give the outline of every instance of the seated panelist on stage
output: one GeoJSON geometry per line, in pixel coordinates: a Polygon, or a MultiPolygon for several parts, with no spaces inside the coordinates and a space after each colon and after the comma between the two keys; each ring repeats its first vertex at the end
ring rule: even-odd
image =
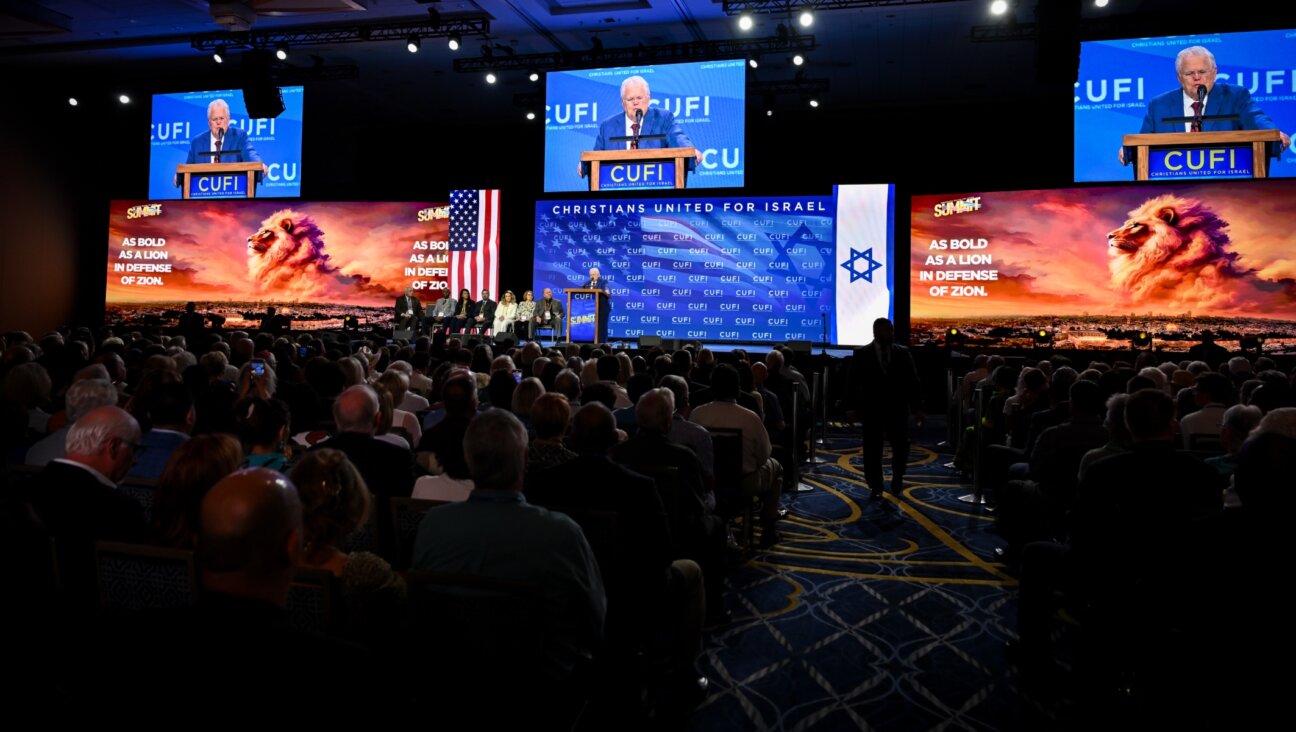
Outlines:
{"type": "MultiPolygon", "coordinates": [[[[623,113],[619,113],[601,123],[593,150],[606,150],[693,147],[692,142],[676,120],[673,113],[661,107],[652,107],[648,82],[642,76],[632,76],[622,81],[620,94],[623,113]],[[665,139],[649,139],[618,141],[610,139],[616,137],[636,137],[665,135],[665,139]]],[[[578,165],[578,176],[585,177],[589,172],[589,164],[583,162],[578,165]]],[[[700,150],[695,156],[695,163],[701,163],[702,157],[700,150]]],[[[693,169],[694,163],[690,162],[689,169],[693,169]]]]}
{"type": "MultiPolygon", "coordinates": [[[[215,99],[208,106],[208,121],[209,131],[192,138],[185,164],[224,162],[262,162],[262,172],[257,175],[258,183],[267,169],[248,136],[246,132],[236,127],[229,127],[230,113],[228,104],[223,99],[215,99]],[[229,151],[227,154],[214,155],[223,151],[229,151]]],[[[177,174],[175,178],[175,184],[178,188],[181,184],[181,176],[177,174]]]]}
{"type": "Polygon", "coordinates": [[[519,339],[533,340],[534,336],[533,321],[536,304],[532,290],[525,290],[522,301],[518,303],[515,316],[515,323],[513,329],[519,339]]]}
{"type": "Polygon", "coordinates": [[[490,294],[488,289],[481,290],[481,299],[475,303],[475,314],[471,324],[471,328],[483,333],[492,327],[497,303],[490,299],[490,294]]]}
{"type": "Polygon", "coordinates": [[[455,315],[455,310],[456,300],[450,297],[447,293],[437,301],[427,319],[427,324],[430,330],[435,331],[446,328],[455,315]]]}
{"type": "Polygon", "coordinates": [[[555,333],[564,334],[563,326],[565,311],[561,301],[553,297],[553,292],[551,288],[545,288],[542,293],[543,297],[535,306],[534,315],[534,320],[536,327],[547,328],[551,326],[555,328],[555,333]]]}
{"type": "MultiPolygon", "coordinates": [[[[1217,81],[1217,65],[1213,53],[1205,47],[1193,46],[1179,52],[1174,60],[1179,87],[1155,97],[1150,101],[1139,134],[1279,129],[1273,120],[1259,108],[1246,87],[1217,81]],[[1198,117],[1206,117],[1199,124],[1192,122],[1164,122],[1166,118],[1198,117]],[[1238,119],[1210,119],[1211,117],[1231,115],[1238,119]]],[[[1281,142],[1269,144],[1269,155],[1276,158],[1291,145],[1291,138],[1280,130],[1281,142]]],[[[1122,146],[1117,153],[1122,165],[1132,161],[1132,155],[1122,146]]]]}
{"type": "Polygon", "coordinates": [[[462,288],[453,309],[453,313],[448,322],[448,332],[454,333],[468,327],[472,322],[477,314],[477,305],[471,298],[471,292],[466,288],[462,288]]]}
{"type": "Polygon", "coordinates": [[[516,301],[516,297],[512,291],[506,291],[495,310],[493,333],[497,336],[513,331],[513,324],[516,318],[518,305],[516,301]]]}
{"type": "Polygon", "coordinates": [[[402,295],[397,297],[394,308],[397,329],[411,329],[423,319],[423,307],[420,301],[414,296],[412,287],[406,286],[402,295]]]}

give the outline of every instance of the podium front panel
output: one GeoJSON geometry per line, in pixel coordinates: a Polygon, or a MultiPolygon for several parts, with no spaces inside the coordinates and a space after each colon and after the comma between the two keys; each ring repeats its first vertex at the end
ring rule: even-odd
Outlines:
{"type": "Polygon", "coordinates": [[[676,166],[674,160],[658,161],[616,163],[600,165],[600,190],[631,189],[675,188],[676,166]]]}
{"type": "Polygon", "coordinates": [[[1148,154],[1148,180],[1196,178],[1251,178],[1255,175],[1253,150],[1251,143],[1241,144],[1221,144],[1199,147],[1152,148],[1148,154]]]}
{"type": "Polygon", "coordinates": [[[192,173],[188,175],[189,186],[186,197],[190,199],[207,198],[249,198],[248,185],[248,174],[243,172],[230,172],[228,173],[192,173]]]}
{"type": "Polygon", "coordinates": [[[592,292],[569,292],[568,338],[570,342],[580,343],[584,342],[593,343],[597,338],[597,331],[598,303],[596,294],[592,292]]]}

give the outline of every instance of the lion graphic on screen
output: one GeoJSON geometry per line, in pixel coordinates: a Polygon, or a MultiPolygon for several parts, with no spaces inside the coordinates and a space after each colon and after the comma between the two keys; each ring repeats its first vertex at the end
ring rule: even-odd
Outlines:
{"type": "Polygon", "coordinates": [[[1131,305],[1154,304],[1188,310],[1234,305],[1234,282],[1251,274],[1238,266],[1239,255],[1229,250],[1228,224],[1200,201],[1173,195],[1160,195],[1131,211],[1123,226],[1107,234],[1111,285],[1127,296],[1131,305]]]}
{"type": "Polygon", "coordinates": [[[365,289],[369,282],[367,276],[346,274],[330,262],[330,257],[324,250],[324,232],[309,216],[290,209],[282,209],[264,220],[259,230],[247,238],[248,277],[259,292],[272,293],[285,299],[299,299],[324,298],[365,289]]]}

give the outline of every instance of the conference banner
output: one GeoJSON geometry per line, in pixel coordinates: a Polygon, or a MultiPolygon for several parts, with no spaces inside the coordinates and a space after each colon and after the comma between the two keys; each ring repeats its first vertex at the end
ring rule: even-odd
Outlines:
{"type": "Polygon", "coordinates": [[[645,334],[670,338],[762,343],[796,341],[859,344],[871,341],[871,324],[874,318],[892,315],[893,186],[887,184],[838,186],[831,195],[805,196],[543,201],[536,203],[535,292],[549,287],[561,298],[567,287],[580,288],[595,266],[610,280],[611,308],[608,331],[610,340],[633,340],[645,334]]]}

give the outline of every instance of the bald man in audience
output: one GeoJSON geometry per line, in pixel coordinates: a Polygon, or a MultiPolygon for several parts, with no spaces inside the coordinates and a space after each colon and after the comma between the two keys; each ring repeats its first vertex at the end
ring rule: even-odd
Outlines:
{"type": "Polygon", "coordinates": [[[116,488],[135,461],[140,439],[139,425],[130,414],[115,406],[105,406],[89,411],[69,429],[66,440],[66,457],[53,460],[30,482],[30,502],[37,516],[56,543],[59,560],[60,579],[66,591],[82,599],[95,596],[93,551],[96,540],[141,543],[149,537],[142,506],[116,488]]]}

